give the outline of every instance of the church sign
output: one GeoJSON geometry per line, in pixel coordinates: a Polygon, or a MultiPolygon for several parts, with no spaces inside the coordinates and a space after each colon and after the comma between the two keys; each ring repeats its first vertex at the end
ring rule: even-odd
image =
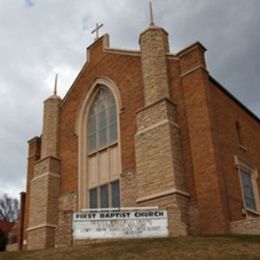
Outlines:
{"type": "Polygon", "coordinates": [[[154,210],[152,211],[119,211],[115,212],[111,211],[91,212],[82,212],[73,214],[73,239],[97,239],[120,238],[134,238],[157,237],[164,237],[168,236],[168,219],[166,210],[154,210]]]}

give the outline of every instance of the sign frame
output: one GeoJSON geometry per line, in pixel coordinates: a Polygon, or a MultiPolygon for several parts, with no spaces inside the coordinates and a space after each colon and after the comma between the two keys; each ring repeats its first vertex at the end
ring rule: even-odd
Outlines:
{"type": "Polygon", "coordinates": [[[132,208],[136,210],[111,210],[106,209],[86,210],[82,212],[77,212],[73,213],[73,240],[90,239],[117,239],[138,238],[169,237],[168,218],[167,210],[154,209],[148,208],[132,208]]]}

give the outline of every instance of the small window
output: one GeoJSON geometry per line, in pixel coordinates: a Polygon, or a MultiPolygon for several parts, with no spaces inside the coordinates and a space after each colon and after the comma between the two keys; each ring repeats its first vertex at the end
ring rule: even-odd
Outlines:
{"type": "Polygon", "coordinates": [[[238,142],[240,146],[243,146],[243,140],[241,134],[241,126],[239,122],[237,120],[236,122],[236,133],[238,142]]]}
{"type": "Polygon", "coordinates": [[[256,210],[256,205],[254,195],[253,187],[252,185],[251,174],[241,169],[240,170],[241,181],[243,192],[244,200],[246,208],[254,210],[256,210]]]}

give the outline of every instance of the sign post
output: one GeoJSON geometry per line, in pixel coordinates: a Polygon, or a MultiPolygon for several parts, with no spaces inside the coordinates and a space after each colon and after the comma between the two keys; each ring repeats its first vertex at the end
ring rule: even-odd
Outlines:
{"type": "Polygon", "coordinates": [[[125,210],[115,211],[99,211],[103,209],[99,209],[98,213],[92,210],[73,214],[73,239],[100,239],[123,238],[136,238],[159,237],[164,237],[168,236],[168,219],[166,210],[134,210],[129,211],[125,210]]]}

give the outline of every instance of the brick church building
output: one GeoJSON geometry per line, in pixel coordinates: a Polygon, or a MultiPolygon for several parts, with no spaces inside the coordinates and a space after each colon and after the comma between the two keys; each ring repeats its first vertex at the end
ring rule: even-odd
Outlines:
{"type": "Polygon", "coordinates": [[[170,236],[242,233],[260,234],[260,179],[259,175],[260,163],[260,120],[212,77],[208,71],[205,60],[205,48],[201,43],[197,42],[176,53],[171,53],[169,49],[168,34],[163,28],[156,26],[151,22],[150,26],[139,35],[140,50],[136,51],[110,48],[108,34],[99,38],[87,48],[87,60],[65,97],[61,99],[55,92],[44,103],[43,131],[41,137],[35,137],[29,141],[27,184],[26,193],[22,194],[22,210],[19,240],[20,248],[35,249],[70,245],[74,244],[71,232],[72,213],[88,208],[131,207],[157,206],[168,211],[169,232],[170,236]]]}

